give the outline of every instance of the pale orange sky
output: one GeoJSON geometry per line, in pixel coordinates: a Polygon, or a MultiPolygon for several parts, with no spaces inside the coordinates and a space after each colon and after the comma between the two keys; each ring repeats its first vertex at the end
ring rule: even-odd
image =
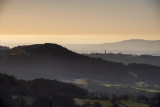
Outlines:
{"type": "Polygon", "coordinates": [[[159,38],[153,39],[151,35],[146,36],[136,35],[0,35],[0,45],[3,45],[13,47],[19,45],[25,45],[38,43],[49,43],[66,44],[94,44],[107,43],[121,41],[131,39],[140,39],[145,38],[147,40],[160,40],[160,36],[156,36],[159,38]]]}
{"type": "Polygon", "coordinates": [[[160,24],[159,5],[155,2],[159,0],[3,0],[6,1],[1,8],[0,15],[0,42],[13,42],[20,43],[18,42],[29,43],[54,42],[61,43],[96,43],[113,42],[122,40],[127,39],[137,39],[156,40],[160,40],[160,24]]]}

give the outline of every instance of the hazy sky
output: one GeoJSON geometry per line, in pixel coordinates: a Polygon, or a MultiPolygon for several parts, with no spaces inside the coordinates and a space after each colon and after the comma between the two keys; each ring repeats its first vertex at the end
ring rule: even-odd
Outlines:
{"type": "Polygon", "coordinates": [[[26,43],[31,42],[47,42],[70,43],[99,43],[117,41],[127,39],[150,39],[155,40],[160,39],[160,17],[159,13],[160,13],[159,7],[158,0],[3,0],[6,2],[2,4],[0,1],[0,41],[7,41],[19,42],[19,40],[26,43]],[[36,35],[41,35],[38,40],[36,35]]]}

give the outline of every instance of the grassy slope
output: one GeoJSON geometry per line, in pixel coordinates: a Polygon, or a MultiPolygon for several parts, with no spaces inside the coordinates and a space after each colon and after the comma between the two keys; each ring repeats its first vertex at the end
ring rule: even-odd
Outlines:
{"type": "MultiPolygon", "coordinates": [[[[97,102],[101,104],[102,106],[103,107],[111,107],[114,105],[109,101],[95,100],[87,100],[81,99],[77,99],[75,100],[78,105],[83,105],[85,103],[89,102],[90,104],[94,104],[94,102],[97,102]]],[[[149,105],[141,103],[139,103],[128,101],[121,100],[120,103],[129,107],[149,107],[149,105]]]]}
{"type": "Polygon", "coordinates": [[[106,101],[96,100],[88,100],[80,99],[76,99],[76,103],[80,105],[84,105],[82,104],[89,102],[90,104],[94,104],[94,102],[97,102],[101,104],[102,106],[103,107],[112,107],[113,105],[110,101],[106,101]]]}
{"type": "Polygon", "coordinates": [[[120,102],[125,105],[129,107],[148,107],[150,106],[146,104],[138,103],[134,102],[126,101],[121,100],[120,102]]]}

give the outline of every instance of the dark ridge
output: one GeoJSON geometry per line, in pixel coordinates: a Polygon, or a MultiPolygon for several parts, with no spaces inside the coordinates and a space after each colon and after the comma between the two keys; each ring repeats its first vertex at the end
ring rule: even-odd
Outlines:
{"type": "Polygon", "coordinates": [[[147,65],[147,70],[143,69],[143,65],[139,64],[135,67],[128,65],[124,65],[121,63],[109,61],[106,61],[99,58],[93,58],[73,52],[59,45],[46,43],[47,44],[39,44],[24,46],[19,46],[12,49],[10,49],[10,53],[4,57],[2,56],[0,59],[0,72],[5,73],[7,73],[15,76],[20,79],[32,80],[35,79],[39,78],[52,79],[56,78],[59,80],[72,80],[80,78],[86,78],[96,80],[112,82],[123,83],[134,83],[140,81],[140,80],[151,81],[159,83],[159,78],[157,78],[160,74],[160,68],[156,68],[156,66],[151,66],[147,65]],[[130,73],[130,72],[135,73],[139,77],[141,78],[137,78],[131,74],[130,73]],[[141,70],[143,70],[143,74],[142,72],[141,70]],[[149,79],[148,75],[150,75],[149,79]]]}
{"type": "Polygon", "coordinates": [[[9,49],[9,47],[4,46],[0,46],[0,51],[10,50],[9,49]]]}
{"type": "Polygon", "coordinates": [[[56,44],[46,43],[44,44],[39,44],[24,46],[19,46],[12,49],[11,50],[11,55],[18,55],[22,54],[37,55],[68,55],[72,53],[72,54],[74,53],[65,48],[61,46],[56,44]]]}
{"type": "MultiPolygon", "coordinates": [[[[15,47],[10,50],[10,54],[8,55],[13,56],[38,56],[49,57],[54,58],[58,59],[56,58],[61,58],[62,60],[62,58],[71,60],[75,60],[77,59],[79,61],[89,61],[91,62],[96,60],[98,62],[102,62],[110,64],[115,64],[115,62],[109,61],[102,61],[102,59],[91,58],[81,54],[79,54],[67,49],[67,48],[61,46],[61,45],[49,43],[44,43],[46,44],[37,44],[31,45],[21,46],[15,47]]],[[[121,63],[117,63],[118,65],[121,63]]]]}
{"type": "Polygon", "coordinates": [[[60,82],[55,80],[39,79],[34,80],[30,81],[21,80],[17,80],[15,77],[0,73],[0,107],[26,107],[27,104],[27,107],[49,107],[51,106],[47,106],[51,103],[53,105],[52,107],[77,107],[74,101],[75,98],[86,98],[86,97],[88,94],[89,93],[85,90],[79,87],[72,84],[60,82]],[[43,106],[40,105],[44,104],[43,105],[43,106]]]}

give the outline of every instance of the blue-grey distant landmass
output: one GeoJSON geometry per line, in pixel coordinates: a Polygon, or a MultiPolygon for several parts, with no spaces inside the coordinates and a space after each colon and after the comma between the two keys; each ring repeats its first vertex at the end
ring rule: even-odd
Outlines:
{"type": "Polygon", "coordinates": [[[130,54],[141,55],[145,54],[149,55],[160,56],[160,40],[148,40],[136,39],[132,39],[130,40],[126,40],[118,42],[112,43],[95,44],[73,44],[63,45],[70,49],[80,53],[104,53],[106,51],[108,53],[117,53],[130,54]]]}

